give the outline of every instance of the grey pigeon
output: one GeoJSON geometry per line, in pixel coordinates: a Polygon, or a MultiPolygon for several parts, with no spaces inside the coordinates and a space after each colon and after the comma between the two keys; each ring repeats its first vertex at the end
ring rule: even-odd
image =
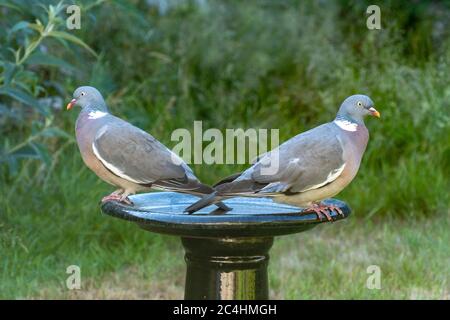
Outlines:
{"type": "Polygon", "coordinates": [[[252,197],[271,197],[275,202],[288,204],[303,207],[307,207],[306,212],[315,212],[320,219],[324,214],[331,221],[330,210],[334,210],[341,215],[341,210],[334,206],[327,206],[319,202],[325,199],[334,196],[344,189],[353,179],[356,175],[369,138],[369,134],[363,120],[366,115],[380,117],[380,113],[375,109],[372,100],[366,95],[352,95],[343,102],[334,121],[319,126],[293,137],[273,150],[259,157],[253,165],[243,172],[232,176],[221,181],[214,186],[215,192],[206,196],[184,210],[191,213],[223,199],[239,196],[252,197]],[[277,169],[271,171],[270,166],[277,169]]]}
{"type": "MultiPolygon", "coordinates": [[[[68,110],[76,105],[82,107],[76,123],[76,137],[79,149],[85,164],[104,181],[119,188],[108,196],[104,197],[101,201],[116,200],[132,205],[128,195],[147,190],[151,188],[187,193],[200,196],[214,192],[212,188],[201,183],[184,161],[148,133],[109,113],[108,108],[100,92],[93,87],[83,86],[75,90],[73,98],[67,106],[68,110]]],[[[220,202],[216,204],[223,210],[230,209],[220,202]]]]}

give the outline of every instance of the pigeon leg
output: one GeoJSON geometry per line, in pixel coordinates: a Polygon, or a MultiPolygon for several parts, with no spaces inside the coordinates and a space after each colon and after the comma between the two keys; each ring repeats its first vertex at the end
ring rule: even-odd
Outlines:
{"type": "Polygon", "coordinates": [[[333,221],[332,217],[331,216],[328,211],[333,209],[330,209],[330,206],[327,206],[320,203],[319,204],[315,203],[312,204],[312,205],[304,210],[305,213],[314,212],[320,220],[325,216],[328,221],[333,221]]]}
{"type": "Polygon", "coordinates": [[[108,201],[120,201],[121,195],[124,191],[123,189],[117,189],[109,195],[102,198],[102,203],[108,201]]]}
{"type": "Polygon", "coordinates": [[[128,197],[128,196],[130,193],[130,192],[125,190],[121,196],[120,197],[119,201],[128,205],[133,205],[133,203],[128,197]]]}

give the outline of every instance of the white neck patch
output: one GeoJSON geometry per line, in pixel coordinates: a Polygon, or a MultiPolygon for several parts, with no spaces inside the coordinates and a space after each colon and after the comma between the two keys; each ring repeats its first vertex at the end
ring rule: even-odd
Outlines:
{"type": "Polygon", "coordinates": [[[88,119],[97,119],[103,117],[108,114],[105,112],[100,111],[96,110],[98,111],[93,111],[88,114],[88,119]]]}
{"type": "Polygon", "coordinates": [[[333,122],[337,125],[342,129],[346,131],[350,131],[353,132],[357,130],[358,124],[344,119],[337,119],[333,122]]]}

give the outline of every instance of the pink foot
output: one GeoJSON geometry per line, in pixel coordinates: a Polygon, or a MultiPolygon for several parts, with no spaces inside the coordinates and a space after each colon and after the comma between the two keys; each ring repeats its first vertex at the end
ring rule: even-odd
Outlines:
{"type": "Polygon", "coordinates": [[[129,205],[133,205],[133,203],[128,197],[124,197],[121,195],[113,192],[109,195],[102,198],[101,202],[103,203],[107,201],[115,201],[129,205]]]}
{"type": "Polygon", "coordinates": [[[113,193],[109,195],[102,198],[101,202],[103,203],[107,201],[120,201],[121,199],[121,195],[113,193]]]}
{"type": "Polygon", "coordinates": [[[332,205],[326,205],[319,203],[321,204],[314,204],[310,207],[306,208],[304,212],[312,212],[316,213],[318,217],[321,221],[324,215],[328,221],[333,221],[332,216],[331,218],[330,212],[335,211],[339,214],[339,215],[344,216],[343,212],[342,211],[339,207],[332,205]]]}

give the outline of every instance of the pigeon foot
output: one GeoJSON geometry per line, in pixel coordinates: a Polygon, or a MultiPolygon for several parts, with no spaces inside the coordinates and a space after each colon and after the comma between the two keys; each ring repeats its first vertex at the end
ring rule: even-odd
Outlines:
{"type": "Polygon", "coordinates": [[[120,201],[121,197],[121,195],[113,192],[113,193],[109,195],[102,198],[101,202],[103,203],[107,201],[120,201]]]}
{"type": "Polygon", "coordinates": [[[127,190],[123,190],[125,191],[121,194],[119,202],[132,206],[135,204],[129,199],[128,195],[132,194],[133,193],[127,190]]]}
{"type": "Polygon", "coordinates": [[[133,205],[133,203],[128,197],[129,193],[124,191],[123,189],[118,189],[110,194],[110,195],[103,197],[101,201],[103,203],[107,201],[116,201],[129,205],[133,205]]]}
{"type": "Polygon", "coordinates": [[[321,221],[324,216],[325,216],[328,221],[333,221],[332,216],[331,218],[330,212],[334,211],[339,214],[339,215],[344,216],[343,212],[342,211],[339,207],[332,205],[325,205],[321,203],[314,203],[309,207],[304,210],[305,213],[310,212],[314,212],[321,221]]]}
{"type": "Polygon", "coordinates": [[[129,198],[128,196],[124,197],[122,197],[124,196],[120,197],[119,202],[124,203],[128,205],[133,206],[134,204],[129,198]]]}

